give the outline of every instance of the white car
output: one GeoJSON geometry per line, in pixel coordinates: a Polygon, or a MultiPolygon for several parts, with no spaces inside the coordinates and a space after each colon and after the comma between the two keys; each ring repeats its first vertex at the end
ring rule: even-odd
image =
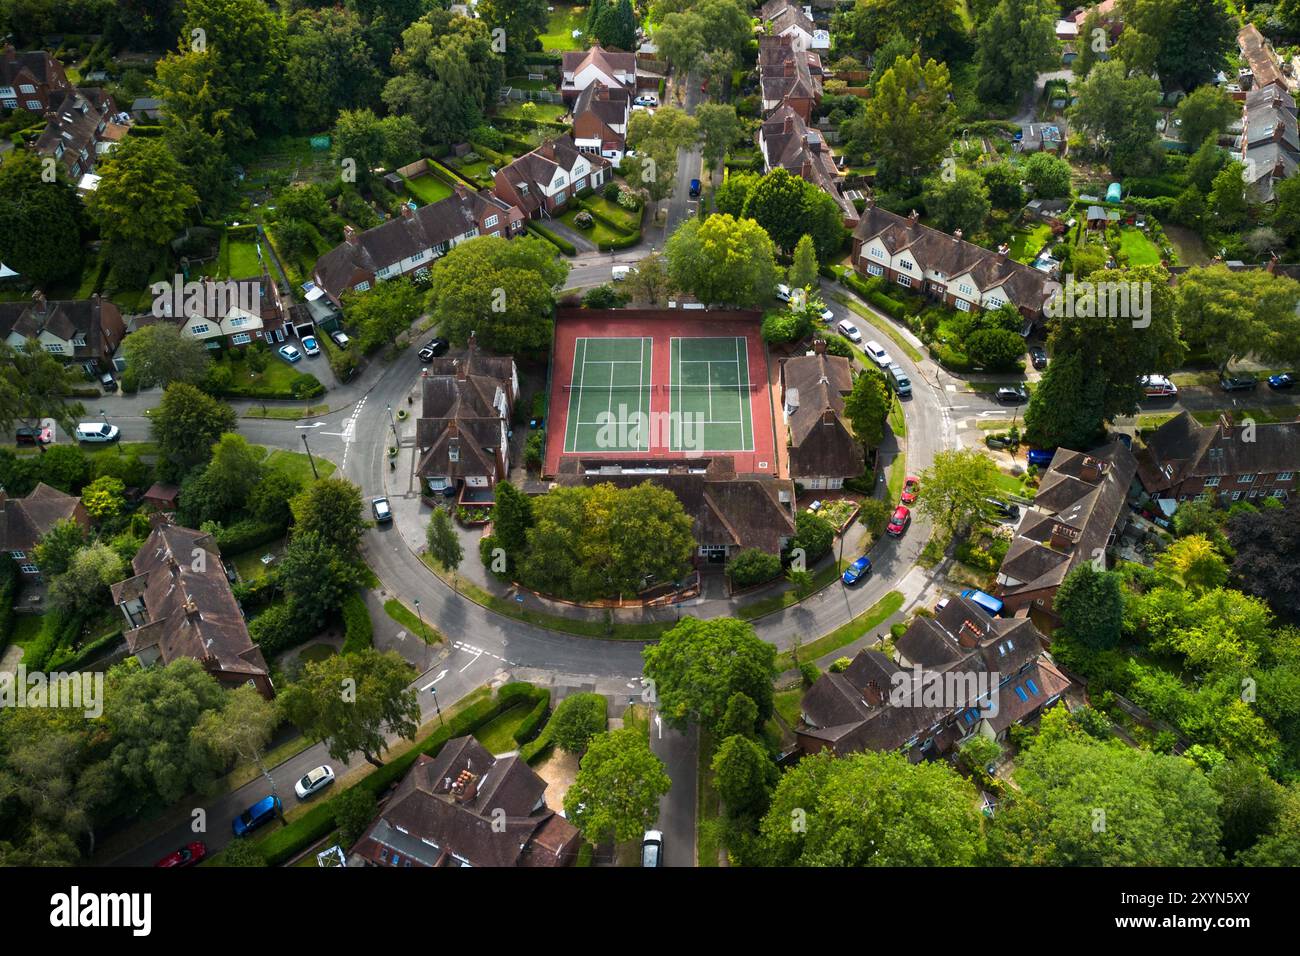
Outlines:
{"type": "Polygon", "coordinates": [[[825,307],[820,314],[820,319],[824,322],[828,324],[834,321],[834,313],[829,307],[825,307]]]}
{"type": "Polygon", "coordinates": [[[657,95],[653,93],[646,93],[637,96],[633,101],[634,105],[640,106],[655,107],[659,105],[657,95]]]}
{"type": "Polygon", "coordinates": [[[120,429],[116,426],[101,422],[82,422],[75,428],[75,435],[78,441],[90,443],[105,443],[117,440],[120,434],[120,429]]]}
{"type": "Polygon", "coordinates": [[[1165,376],[1158,374],[1152,374],[1141,377],[1140,383],[1147,397],[1176,397],[1178,393],[1177,386],[1165,376]]]}
{"type": "Polygon", "coordinates": [[[891,356],[887,353],[881,345],[872,339],[864,344],[864,350],[873,361],[884,370],[895,363],[891,356]]]}
{"type": "Polygon", "coordinates": [[[649,830],[644,833],[642,848],[642,867],[663,867],[662,855],[663,851],[663,836],[661,831],[655,830],[649,830]]]}
{"type": "Polygon", "coordinates": [[[342,331],[335,331],[330,333],[330,337],[339,348],[345,349],[348,347],[350,340],[348,336],[342,331]]]}
{"type": "Polygon", "coordinates": [[[633,267],[623,265],[619,266],[612,266],[612,281],[621,281],[625,280],[636,271],[633,267]]]}
{"type": "Polygon", "coordinates": [[[852,342],[859,345],[862,341],[862,335],[856,326],[848,320],[841,320],[837,327],[838,331],[852,342]]]}
{"type": "Polygon", "coordinates": [[[789,302],[791,297],[791,290],[789,286],[785,284],[777,284],[775,291],[775,295],[777,299],[783,302],[789,302]]]}
{"type": "Polygon", "coordinates": [[[322,765],[310,771],[295,783],[295,791],[299,799],[305,799],[325,788],[335,780],[335,773],[329,765],[322,765]]]}

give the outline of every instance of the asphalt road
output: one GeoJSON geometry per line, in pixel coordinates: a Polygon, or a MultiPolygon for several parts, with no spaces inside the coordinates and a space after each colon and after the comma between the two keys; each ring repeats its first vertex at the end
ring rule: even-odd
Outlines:
{"type": "Polygon", "coordinates": [[[673,867],[692,867],[696,865],[696,816],[697,810],[699,737],[697,728],[692,727],[684,734],[666,725],[656,711],[650,729],[651,749],[664,763],[671,782],[671,789],[660,800],[657,826],[663,834],[663,865],[673,867]]]}

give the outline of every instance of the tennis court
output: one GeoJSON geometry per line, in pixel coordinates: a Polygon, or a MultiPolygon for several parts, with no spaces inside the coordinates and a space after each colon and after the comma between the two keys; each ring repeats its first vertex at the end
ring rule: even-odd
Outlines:
{"type": "Polygon", "coordinates": [[[751,392],[754,387],[750,380],[747,340],[743,337],[673,337],[670,341],[670,410],[673,420],[683,424],[672,432],[671,450],[718,451],[754,451],[751,392]]]}
{"type": "Polygon", "coordinates": [[[649,419],[652,387],[651,377],[653,350],[651,337],[583,337],[576,339],[572,377],[566,388],[568,394],[565,451],[569,453],[590,453],[608,451],[648,451],[650,447],[649,419]]]}

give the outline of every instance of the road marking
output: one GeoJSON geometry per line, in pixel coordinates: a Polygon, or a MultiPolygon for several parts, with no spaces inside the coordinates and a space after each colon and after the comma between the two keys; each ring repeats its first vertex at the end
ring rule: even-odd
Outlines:
{"type": "Polygon", "coordinates": [[[454,648],[474,655],[474,660],[472,660],[465,666],[467,667],[481,656],[487,656],[501,663],[511,666],[519,666],[514,662],[509,660],[497,654],[485,650],[476,646],[457,641],[452,644],[454,648]]]}
{"type": "MultiPolygon", "coordinates": [[[[318,421],[313,423],[305,425],[298,425],[294,427],[300,429],[304,429],[317,428],[322,427],[325,423],[322,421],[318,421]]],[[[328,434],[327,432],[322,434],[328,434]]]]}
{"type": "Polygon", "coordinates": [[[428,690],[431,688],[448,674],[448,670],[444,669],[431,681],[419,689],[422,691],[428,690]]]}

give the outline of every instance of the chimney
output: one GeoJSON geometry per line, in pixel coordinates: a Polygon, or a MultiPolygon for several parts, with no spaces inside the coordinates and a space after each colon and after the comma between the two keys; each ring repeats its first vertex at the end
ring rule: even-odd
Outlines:
{"type": "Polygon", "coordinates": [[[834,425],[836,418],[834,410],[827,404],[822,413],[821,418],[822,425],[834,425]]]}
{"type": "Polygon", "coordinates": [[[963,236],[963,230],[959,227],[953,232],[953,238],[958,241],[962,240],[963,236]]]}
{"type": "Polygon", "coordinates": [[[455,363],[455,377],[458,382],[463,382],[467,381],[468,373],[468,362],[458,359],[455,363]]]}
{"type": "Polygon", "coordinates": [[[962,648],[971,649],[977,647],[984,634],[983,629],[971,619],[965,619],[959,629],[957,635],[959,644],[962,648]]]}
{"type": "Polygon", "coordinates": [[[1065,552],[1071,551],[1080,538],[1080,533],[1067,525],[1058,522],[1053,524],[1049,541],[1049,546],[1054,550],[1065,552]]]}
{"type": "Polygon", "coordinates": [[[814,352],[819,355],[825,355],[827,351],[827,343],[825,339],[819,338],[812,343],[814,352]]]}
{"type": "Polygon", "coordinates": [[[1275,274],[1277,265],[1279,260],[1276,252],[1270,251],[1270,258],[1266,266],[1266,271],[1270,274],[1275,274]]]}
{"type": "Polygon", "coordinates": [[[794,129],[794,118],[792,114],[785,117],[783,128],[783,132],[787,134],[792,133],[794,129]]]}
{"type": "Polygon", "coordinates": [[[453,185],[453,189],[456,196],[463,200],[468,196],[468,189],[465,184],[457,180],[453,185]]]}
{"type": "Polygon", "coordinates": [[[461,771],[451,787],[451,794],[457,803],[467,803],[476,796],[478,776],[467,769],[461,771]]]}
{"type": "Polygon", "coordinates": [[[1231,412],[1224,411],[1220,416],[1218,425],[1219,431],[1218,437],[1222,441],[1231,441],[1233,436],[1234,420],[1231,412]]]}
{"type": "Polygon", "coordinates": [[[1094,484],[1100,481],[1104,471],[1099,460],[1093,457],[1089,456],[1083,459],[1079,479],[1090,484],[1094,484]]]}
{"type": "Polygon", "coordinates": [[[400,216],[405,219],[413,219],[415,215],[415,210],[410,203],[402,203],[400,216]]]}
{"type": "Polygon", "coordinates": [[[914,224],[919,221],[919,213],[916,209],[912,209],[909,215],[909,221],[914,224]]]}
{"type": "Polygon", "coordinates": [[[32,293],[33,309],[40,314],[45,315],[48,305],[46,296],[42,290],[38,289],[32,293]]]}
{"type": "Polygon", "coordinates": [[[1005,243],[998,245],[997,254],[999,260],[1004,260],[1009,252],[1009,245],[1005,243]]]}
{"type": "Polygon", "coordinates": [[[863,698],[869,706],[878,706],[882,704],[884,700],[884,696],[878,684],[875,679],[870,679],[862,690],[863,698]]]}
{"type": "Polygon", "coordinates": [[[351,225],[345,225],[344,230],[344,238],[347,243],[354,245],[359,245],[359,239],[357,231],[355,227],[351,225]]]}

